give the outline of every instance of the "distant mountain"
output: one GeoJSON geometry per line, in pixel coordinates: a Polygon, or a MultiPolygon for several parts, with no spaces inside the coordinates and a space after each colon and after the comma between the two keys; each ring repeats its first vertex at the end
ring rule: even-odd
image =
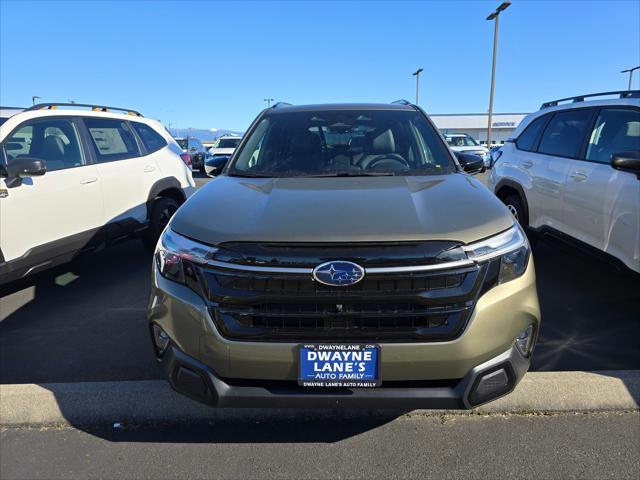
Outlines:
{"type": "Polygon", "coordinates": [[[197,138],[202,142],[211,142],[222,136],[229,135],[242,136],[243,132],[234,131],[223,129],[210,129],[184,128],[170,128],[169,130],[172,136],[177,137],[184,137],[188,135],[197,138]]]}

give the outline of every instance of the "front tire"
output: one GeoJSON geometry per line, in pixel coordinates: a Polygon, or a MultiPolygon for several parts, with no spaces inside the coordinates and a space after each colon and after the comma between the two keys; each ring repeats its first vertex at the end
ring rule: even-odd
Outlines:
{"type": "Polygon", "coordinates": [[[524,208],[521,201],[519,197],[515,195],[509,195],[503,199],[503,202],[514,217],[520,224],[523,228],[527,228],[526,222],[524,208]]]}
{"type": "Polygon", "coordinates": [[[525,231],[527,235],[529,242],[533,248],[536,244],[538,239],[536,234],[530,229],[528,229],[528,212],[526,212],[519,196],[515,195],[508,195],[502,200],[514,217],[525,231]]]}
{"type": "Polygon", "coordinates": [[[154,249],[160,235],[173,215],[179,207],[179,204],[173,199],[165,197],[157,198],[152,205],[149,220],[149,226],[145,235],[144,240],[145,245],[150,249],[154,249]]]}

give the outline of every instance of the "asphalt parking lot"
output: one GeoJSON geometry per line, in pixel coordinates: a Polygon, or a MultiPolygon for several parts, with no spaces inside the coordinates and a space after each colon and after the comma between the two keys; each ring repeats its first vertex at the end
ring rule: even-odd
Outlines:
{"type": "MultiPolygon", "coordinates": [[[[160,375],[152,353],[145,317],[152,254],[137,241],[130,241],[93,254],[63,268],[35,277],[23,285],[14,284],[0,291],[0,356],[0,384],[159,379],[160,375]]],[[[555,241],[544,239],[534,249],[543,322],[538,346],[533,358],[533,371],[640,369],[640,306],[640,280],[594,258],[555,241]]],[[[198,178],[197,183],[202,186],[208,179],[198,178]]]]}

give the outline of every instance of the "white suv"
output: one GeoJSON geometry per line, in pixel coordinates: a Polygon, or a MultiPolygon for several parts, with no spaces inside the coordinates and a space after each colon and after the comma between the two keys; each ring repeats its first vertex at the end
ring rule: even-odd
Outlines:
{"type": "Polygon", "coordinates": [[[476,155],[482,158],[485,167],[488,167],[490,162],[489,150],[485,147],[481,146],[474,138],[469,135],[464,133],[458,134],[450,134],[446,133],[444,137],[452,151],[457,152],[461,152],[476,155]]]}
{"type": "Polygon", "coordinates": [[[558,236],[594,248],[611,256],[633,271],[640,273],[640,91],[623,91],[572,97],[543,104],[541,109],[525,118],[513,136],[498,152],[495,164],[487,183],[524,226],[534,231],[558,236]],[[614,99],[584,100],[588,98],[616,95],[614,99]]]}
{"type": "Polygon", "coordinates": [[[0,284],[70,260],[79,252],[129,236],[140,235],[152,246],[174,211],[196,190],[187,158],[181,156],[182,150],[159,122],[144,118],[139,113],[129,110],[117,114],[112,107],[69,104],[40,104],[25,110],[16,109],[4,110],[0,128],[0,284]]]}

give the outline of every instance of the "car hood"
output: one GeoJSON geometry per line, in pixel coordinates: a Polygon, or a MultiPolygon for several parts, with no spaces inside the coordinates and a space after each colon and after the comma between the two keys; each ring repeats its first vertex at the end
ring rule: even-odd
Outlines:
{"type": "Polygon", "coordinates": [[[489,150],[484,147],[480,146],[453,146],[452,145],[451,150],[458,152],[471,151],[481,151],[486,153],[489,150]]]}
{"type": "Polygon", "coordinates": [[[235,149],[236,148],[213,148],[208,152],[212,155],[232,155],[235,149]]]}
{"type": "Polygon", "coordinates": [[[196,240],[213,245],[231,241],[282,242],[349,242],[439,240],[451,240],[467,243],[490,236],[513,226],[513,218],[501,202],[476,178],[459,173],[425,177],[406,177],[400,176],[378,177],[281,178],[277,179],[232,177],[224,175],[212,180],[192,196],[172,218],[171,228],[178,233],[196,240]]]}

